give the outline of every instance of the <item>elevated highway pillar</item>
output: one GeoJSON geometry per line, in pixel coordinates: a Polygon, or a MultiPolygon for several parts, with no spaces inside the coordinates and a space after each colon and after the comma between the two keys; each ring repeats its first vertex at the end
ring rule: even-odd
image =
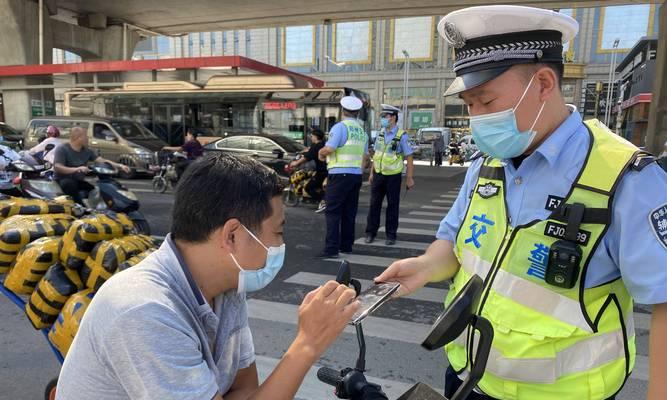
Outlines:
{"type": "Polygon", "coordinates": [[[661,152],[664,144],[667,140],[667,1],[664,1],[660,9],[659,23],[658,44],[656,64],[656,69],[653,93],[650,109],[648,129],[646,141],[646,148],[658,156],[661,152]]]}

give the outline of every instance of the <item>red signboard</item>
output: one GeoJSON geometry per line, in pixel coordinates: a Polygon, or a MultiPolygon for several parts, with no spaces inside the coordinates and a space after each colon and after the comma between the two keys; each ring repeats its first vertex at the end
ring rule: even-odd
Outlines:
{"type": "Polygon", "coordinates": [[[298,105],[294,102],[264,102],[263,105],[264,110],[296,110],[298,105]]]}

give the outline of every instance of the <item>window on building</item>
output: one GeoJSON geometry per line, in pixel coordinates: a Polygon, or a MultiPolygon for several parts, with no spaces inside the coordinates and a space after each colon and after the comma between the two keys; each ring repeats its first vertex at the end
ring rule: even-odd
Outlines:
{"type": "Polygon", "coordinates": [[[370,63],[371,59],[371,31],[372,23],[369,21],[362,21],[358,22],[337,23],[334,27],[334,42],[333,57],[336,62],[362,63],[370,63]]]}
{"type": "Polygon", "coordinates": [[[190,57],[194,56],[193,49],[193,41],[192,34],[189,34],[188,37],[188,57],[190,57]]]}
{"type": "Polygon", "coordinates": [[[211,54],[215,55],[217,50],[216,47],[216,37],[217,33],[215,32],[210,32],[210,38],[211,54]]]}
{"type": "Polygon", "coordinates": [[[618,49],[629,49],[633,47],[638,39],[653,32],[648,32],[651,25],[650,17],[652,17],[652,12],[653,6],[649,4],[637,4],[633,5],[605,7],[601,9],[598,45],[598,50],[613,50],[614,40],[619,39],[618,49]]]}
{"type": "Polygon", "coordinates": [[[390,57],[392,61],[403,61],[406,57],[403,52],[406,51],[412,61],[429,61],[433,59],[434,31],[434,17],[414,17],[412,18],[400,18],[392,21],[392,34],[391,43],[393,44],[390,57]]]}
{"type": "Polygon", "coordinates": [[[167,37],[161,36],[157,38],[157,47],[158,57],[162,58],[166,57],[170,57],[172,53],[171,50],[171,39],[167,37]]]}
{"type": "Polygon", "coordinates": [[[283,31],[283,64],[288,65],[314,65],[314,46],[315,35],[314,26],[293,26],[291,27],[285,27],[283,31]]]}

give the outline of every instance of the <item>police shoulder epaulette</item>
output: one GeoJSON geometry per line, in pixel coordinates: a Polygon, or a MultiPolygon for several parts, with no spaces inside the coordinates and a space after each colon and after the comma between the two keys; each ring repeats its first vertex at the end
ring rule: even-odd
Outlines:
{"type": "Polygon", "coordinates": [[[478,150],[467,160],[471,162],[474,161],[479,158],[483,157],[485,158],[489,156],[479,150],[478,150]]]}
{"type": "Polygon", "coordinates": [[[632,162],[631,167],[632,170],[636,171],[640,171],[648,165],[657,160],[653,155],[644,153],[640,153],[642,154],[637,155],[632,162]]]}

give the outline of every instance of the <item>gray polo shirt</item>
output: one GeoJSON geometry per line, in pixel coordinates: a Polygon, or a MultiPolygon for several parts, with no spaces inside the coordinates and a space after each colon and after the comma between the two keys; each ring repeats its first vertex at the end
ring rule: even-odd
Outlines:
{"type": "Polygon", "coordinates": [[[169,235],[161,247],[138,265],[112,277],[95,296],[85,314],[78,332],[63,365],[58,382],[57,400],[87,399],[198,399],[211,399],[217,392],[226,393],[233,382],[238,370],[249,367],[255,360],[253,341],[248,324],[245,295],[228,292],[216,298],[213,310],[201,294],[171,239],[169,235]]]}

